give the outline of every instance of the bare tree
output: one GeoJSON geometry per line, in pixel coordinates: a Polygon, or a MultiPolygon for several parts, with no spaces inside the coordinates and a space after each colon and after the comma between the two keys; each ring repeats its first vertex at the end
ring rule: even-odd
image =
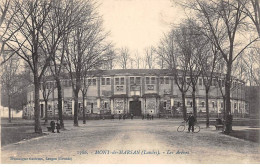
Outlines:
{"type": "Polygon", "coordinates": [[[7,34],[13,34],[7,44],[11,49],[15,51],[16,54],[28,64],[32,72],[34,80],[34,89],[35,95],[34,93],[35,119],[35,133],[42,133],[40,122],[40,112],[39,95],[40,81],[46,69],[49,65],[50,60],[51,60],[49,56],[46,57],[41,49],[40,50],[43,40],[40,32],[45,25],[47,17],[51,9],[51,2],[47,0],[40,0],[30,1],[16,0],[15,4],[20,10],[16,11],[12,21],[10,25],[10,29],[8,29],[9,33],[7,34]],[[20,27],[18,31],[17,30],[18,27],[20,27]]]}
{"type": "Polygon", "coordinates": [[[189,88],[189,84],[187,84],[187,80],[186,76],[188,75],[189,67],[189,58],[185,57],[181,50],[180,44],[182,43],[181,38],[183,37],[183,33],[182,29],[175,29],[177,30],[172,30],[168,35],[167,33],[161,41],[156,51],[159,56],[166,62],[167,62],[167,68],[171,70],[172,75],[175,82],[182,95],[182,106],[183,118],[185,121],[187,117],[186,104],[186,92],[187,92],[189,88]]]}
{"type": "Polygon", "coordinates": [[[89,50],[84,53],[86,54],[85,57],[86,63],[83,67],[81,81],[82,81],[80,91],[81,89],[83,101],[82,103],[83,105],[83,124],[87,123],[86,122],[86,115],[85,99],[87,96],[87,92],[90,85],[95,85],[96,80],[92,79],[93,78],[95,74],[91,74],[91,70],[98,69],[108,62],[114,59],[114,54],[111,53],[112,49],[110,48],[112,48],[110,44],[107,45],[102,43],[106,35],[98,39],[98,38],[95,40],[101,40],[99,41],[95,41],[100,43],[98,44],[89,50]]]}
{"type": "Polygon", "coordinates": [[[133,59],[136,64],[136,68],[139,69],[140,69],[141,62],[141,58],[138,52],[137,50],[134,55],[136,57],[133,59]]]}
{"type": "Polygon", "coordinates": [[[64,67],[64,53],[65,49],[64,44],[66,40],[67,35],[70,31],[81,23],[84,17],[82,14],[84,9],[85,8],[79,7],[83,4],[79,1],[73,0],[67,0],[63,1],[53,1],[52,9],[46,19],[48,20],[44,28],[40,32],[44,40],[43,46],[43,50],[47,56],[51,56],[50,70],[56,82],[57,87],[58,101],[58,109],[59,117],[61,128],[64,128],[62,109],[62,87],[60,77],[62,70],[64,67]]]}
{"type": "Polygon", "coordinates": [[[260,48],[253,47],[243,53],[243,56],[239,57],[235,63],[234,66],[237,70],[234,70],[234,75],[236,76],[240,76],[241,79],[245,81],[246,81],[249,86],[260,85],[260,57],[259,59],[260,48]]]}
{"type": "Polygon", "coordinates": [[[128,68],[128,64],[130,60],[130,53],[128,48],[126,47],[122,47],[120,50],[120,52],[118,56],[117,60],[119,64],[122,69],[126,69],[128,68]]]}
{"type": "MultiPolygon", "coordinates": [[[[16,26],[12,26],[12,23],[17,14],[17,12],[21,12],[23,10],[17,1],[18,0],[1,0],[0,3],[0,44],[0,55],[1,57],[3,53],[5,48],[9,48],[7,43],[12,37],[16,32],[20,30],[22,26],[24,26],[25,21],[29,16],[28,14],[21,24],[16,26]],[[9,30],[11,29],[12,31],[9,30]]],[[[4,57],[3,61],[0,63],[2,64],[9,60],[15,53],[16,52],[12,52],[8,57],[4,57]]]]}
{"type": "Polygon", "coordinates": [[[145,61],[148,68],[149,69],[153,69],[154,67],[155,60],[154,49],[153,47],[149,47],[145,48],[145,60],[147,61],[145,61]]]}
{"type": "Polygon", "coordinates": [[[115,67],[115,62],[117,55],[117,51],[112,47],[114,46],[111,46],[107,49],[106,53],[105,53],[107,58],[108,58],[106,62],[103,63],[103,65],[102,69],[108,69],[106,70],[110,69],[114,69],[115,67]]]}
{"type": "Polygon", "coordinates": [[[107,34],[103,32],[102,25],[102,21],[96,12],[96,8],[94,4],[90,1],[82,1],[83,4],[79,7],[84,7],[84,9],[82,10],[85,20],[82,21],[80,26],[77,26],[69,35],[68,42],[67,40],[66,47],[65,57],[66,63],[66,67],[69,72],[70,77],[72,82],[72,88],[74,96],[74,126],[78,126],[78,94],[82,86],[82,81],[84,77],[88,74],[89,70],[97,68],[102,66],[104,59],[104,54],[108,47],[104,44],[107,34]]]}
{"type": "MultiPolygon", "coordinates": [[[[14,56],[12,57],[2,65],[2,71],[1,80],[2,88],[7,96],[8,102],[9,120],[9,124],[11,121],[11,101],[14,95],[19,92],[20,88],[19,83],[19,79],[18,75],[20,66],[19,59],[16,57],[14,56]]],[[[10,56],[7,54],[12,54],[12,51],[9,50],[4,52],[4,56],[10,56]]]]}
{"type": "MultiPolygon", "coordinates": [[[[238,2],[244,7],[240,9],[246,16],[248,16],[253,23],[259,36],[260,36],[260,9],[259,0],[238,0],[238,2]]],[[[235,5],[234,7],[236,7],[235,5]]]]}
{"type": "MultiPolygon", "coordinates": [[[[209,48],[207,52],[205,52],[205,54],[199,57],[199,62],[202,70],[203,84],[205,88],[206,100],[205,98],[206,104],[206,127],[209,127],[209,92],[212,85],[217,86],[217,82],[214,74],[216,73],[216,68],[218,64],[218,61],[222,60],[217,49],[214,45],[212,45],[208,44],[208,48],[209,48]],[[213,78],[215,78],[215,82],[213,82],[213,78]]],[[[222,87],[221,88],[222,90],[222,87]]]]}
{"type": "Polygon", "coordinates": [[[4,37],[8,28],[9,28],[9,25],[12,20],[11,19],[12,17],[8,17],[10,18],[10,20],[7,20],[6,18],[8,15],[10,11],[11,1],[12,0],[4,0],[0,2],[0,40],[1,46],[0,51],[0,55],[1,57],[4,50],[4,47],[6,42],[6,38],[5,40],[4,37]]]}
{"type": "MultiPolygon", "coordinates": [[[[201,28],[203,29],[204,35],[206,35],[213,45],[218,49],[226,63],[225,91],[226,101],[226,109],[227,115],[231,114],[231,78],[233,62],[235,61],[248,46],[257,41],[259,37],[254,38],[254,39],[249,41],[246,37],[241,34],[245,26],[247,16],[243,14],[244,6],[237,1],[231,1],[225,0],[217,1],[213,0],[209,1],[197,0],[195,1],[183,3],[184,6],[194,10],[198,20],[201,24],[201,28]]],[[[228,133],[230,131],[230,127],[226,127],[228,133]]]]}
{"type": "Polygon", "coordinates": [[[54,86],[56,86],[52,83],[54,82],[48,82],[48,80],[47,76],[44,76],[47,74],[43,75],[41,82],[40,87],[42,94],[45,105],[45,123],[49,122],[48,121],[48,103],[49,97],[54,90],[54,86]]]}

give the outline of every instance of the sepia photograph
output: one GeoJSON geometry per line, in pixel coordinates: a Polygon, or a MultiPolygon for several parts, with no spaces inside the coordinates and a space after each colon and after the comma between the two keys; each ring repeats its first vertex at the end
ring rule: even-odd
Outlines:
{"type": "Polygon", "coordinates": [[[150,164],[260,164],[260,5],[259,0],[0,0],[0,139],[1,143],[0,164],[150,164]]]}

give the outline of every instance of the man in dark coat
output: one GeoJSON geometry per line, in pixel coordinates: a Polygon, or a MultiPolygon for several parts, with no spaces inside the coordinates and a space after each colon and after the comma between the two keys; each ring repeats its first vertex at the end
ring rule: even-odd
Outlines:
{"type": "Polygon", "coordinates": [[[56,133],[54,132],[55,130],[55,122],[53,121],[51,121],[50,124],[52,132],[52,133],[56,133]]]}
{"type": "Polygon", "coordinates": [[[194,116],[193,115],[192,113],[188,118],[187,120],[188,122],[189,127],[188,128],[189,133],[191,128],[192,128],[192,132],[194,132],[194,125],[196,121],[194,116]]]}

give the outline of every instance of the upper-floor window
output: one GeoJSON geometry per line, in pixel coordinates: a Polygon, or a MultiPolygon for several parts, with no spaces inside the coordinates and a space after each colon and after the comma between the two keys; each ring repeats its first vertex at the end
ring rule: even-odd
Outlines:
{"type": "Polygon", "coordinates": [[[160,77],[160,84],[164,84],[164,78],[162,77],[160,77]]]}
{"type": "Polygon", "coordinates": [[[110,78],[106,78],[106,85],[110,85],[110,78]]]}
{"type": "Polygon", "coordinates": [[[146,84],[150,84],[150,78],[148,77],[146,77],[146,84]]]}
{"type": "Polygon", "coordinates": [[[169,77],[165,77],[165,84],[169,84],[169,77]]]}
{"type": "Polygon", "coordinates": [[[136,84],[139,84],[137,85],[141,84],[141,78],[140,77],[136,77],[136,84]]]}
{"type": "Polygon", "coordinates": [[[155,84],[155,77],[151,77],[151,84],[155,84]]]}
{"type": "Polygon", "coordinates": [[[91,85],[91,79],[88,79],[88,85],[91,85]]]}
{"type": "Polygon", "coordinates": [[[115,78],[115,85],[119,85],[119,78],[115,78]]]}
{"type": "Polygon", "coordinates": [[[102,83],[100,84],[105,85],[105,78],[102,78],[102,83]]]}
{"type": "Polygon", "coordinates": [[[96,85],[96,79],[88,79],[87,82],[89,86],[92,85],[96,85]]]}
{"type": "Polygon", "coordinates": [[[199,85],[202,86],[202,78],[199,78],[199,85]]]}
{"type": "Polygon", "coordinates": [[[124,85],[124,78],[122,76],[121,81],[121,85],[124,85]]]}
{"type": "Polygon", "coordinates": [[[93,79],[92,82],[92,83],[95,87],[96,83],[96,79],[93,79]]]}
{"type": "Polygon", "coordinates": [[[134,77],[130,77],[130,84],[134,84],[134,77]]]}
{"type": "Polygon", "coordinates": [[[212,86],[217,86],[217,82],[216,78],[213,78],[212,82],[212,86]]]}

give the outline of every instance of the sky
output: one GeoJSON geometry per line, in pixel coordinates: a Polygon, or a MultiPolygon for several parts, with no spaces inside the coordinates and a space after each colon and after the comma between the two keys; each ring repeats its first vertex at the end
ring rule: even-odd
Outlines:
{"type": "Polygon", "coordinates": [[[133,56],[137,50],[139,54],[143,54],[145,48],[153,45],[154,46],[158,44],[164,33],[168,32],[170,29],[172,24],[175,24],[180,22],[184,15],[183,10],[175,5],[171,0],[99,0],[101,4],[99,7],[99,12],[103,17],[104,23],[104,27],[106,31],[110,31],[109,39],[113,42],[116,48],[128,47],[132,56],[133,56]]]}

